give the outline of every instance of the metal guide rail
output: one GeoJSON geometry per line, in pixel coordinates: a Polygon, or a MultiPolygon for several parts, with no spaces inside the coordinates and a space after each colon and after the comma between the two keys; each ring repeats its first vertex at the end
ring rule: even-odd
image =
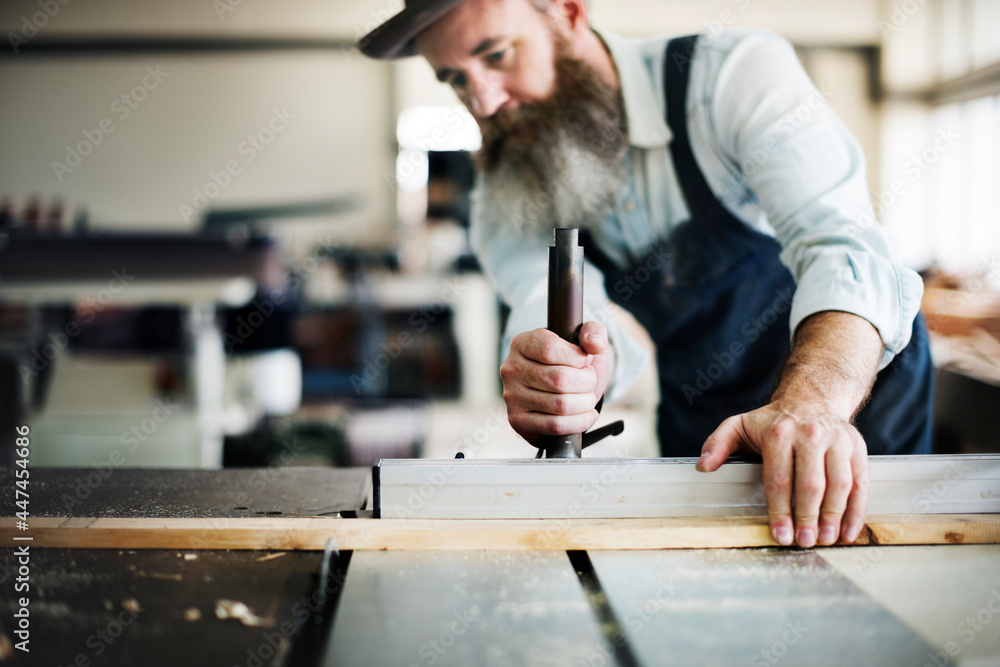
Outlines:
{"type": "MultiPolygon", "coordinates": [[[[747,516],[767,514],[759,463],[732,460],[711,474],[695,471],[696,458],[593,458],[589,459],[538,459],[452,460],[382,459],[373,468],[374,514],[376,518],[451,519],[694,517],[703,516],[747,516]]],[[[1000,455],[929,455],[921,456],[869,456],[870,485],[869,514],[967,514],[1000,513],[1000,455]]]]}

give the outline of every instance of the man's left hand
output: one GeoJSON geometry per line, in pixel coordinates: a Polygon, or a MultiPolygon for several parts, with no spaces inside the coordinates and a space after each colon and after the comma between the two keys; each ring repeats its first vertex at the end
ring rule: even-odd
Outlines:
{"type": "Polygon", "coordinates": [[[846,420],[827,411],[808,408],[791,409],[778,403],[772,403],[759,409],[729,418],[706,440],[696,467],[701,472],[715,471],[733,452],[748,451],[759,454],[763,461],[763,483],[772,535],[779,544],[789,545],[794,541],[803,548],[833,544],[841,537],[847,542],[854,542],[863,527],[867,509],[869,482],[866,445],[858,431],[846,420]]]}
{"type": "Polygon", "coordinates": [[[703,472],[715,471],[732,454],[740,450],[758,453],[763,459],[763,483],[772,535],[779,544],[789,545],[794,541],[803,547],[855,541],[863,528],[867,509],[869,479],[866,442],[850,421],[871,390],[883,349],[879,333],[869,322],[855,315],[837,311],[825,311],[809,316],[798,327],[778,388],[767,406],[726,419],[705,441],[696,469],[703,472]]]}

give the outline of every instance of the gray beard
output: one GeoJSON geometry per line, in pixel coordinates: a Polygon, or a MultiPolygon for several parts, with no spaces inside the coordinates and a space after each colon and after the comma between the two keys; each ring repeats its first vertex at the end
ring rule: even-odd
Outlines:
{"type": "Polygon", "coordinates": [[[480,181],[478,194],[479,218],[487,225],[513,229],[520,235],[531,238],[550,238],[552,228],[565,227],[585,229],[599,226],[611,212],[618,195],[626,180],[624,157],[626,144],[614,157],[597,155],[565,131],[560,131],[557,136],[546,141],[543,149],[535,151],[533,169],[503,159],[490,173],[484,174],[480,181]]]}
{"type": "Polygon", "coordinates": [[[483,147],[475,156],[481,174],[478,218],[497,229],[512,229],[525,236],[550,238],[554,227],[574,227],[583,229],[601,224],[610,212],[626,179],[625,156],[628,149],[627,123],[620,91],[609,85],[589,63],[571,57],[568,40],[556,32],[554,65],[557,85],[547,99],[512,109],[499,111],[483,126],[483,147]]]}

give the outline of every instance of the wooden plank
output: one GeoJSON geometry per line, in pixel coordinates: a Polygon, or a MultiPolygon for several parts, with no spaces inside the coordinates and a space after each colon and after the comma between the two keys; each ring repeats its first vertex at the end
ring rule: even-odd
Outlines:
{"type": "MultiPolygon", "coordinates": [[[[16,531],[15,518],[0,518],[0,541],[5,544],[28,544],[38,547],[158,549],[239,549],[322,550],[331,537],[342,550],[552,550],[774,547],[765,517],[715,517],[547,520],[543,519],[498,520],[316,519],[294,518],[97,518],[90,522],[63,518],[33,518],[28,531],[16,531]],[[12,538],[31,538],[30,542],[13,543],[12,538]]],[[[1000,515],[948,515],[895,515],[871,516],[856,544],[902,545],[921,544],[1000,544],[1000,515]]]]}

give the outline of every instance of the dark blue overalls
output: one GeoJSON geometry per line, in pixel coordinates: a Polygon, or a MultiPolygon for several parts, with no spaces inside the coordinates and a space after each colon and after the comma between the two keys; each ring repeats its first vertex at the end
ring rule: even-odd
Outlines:
{"type": "MultiPolygon", "coordinates": [[[[651,270],[651,279],[643,280],[627,300],[616,300],[645,327],[656,345],[661,393],[658,420],[662,456],[697,456],[707,436],[726,418],[767,404],[789,351],[789,321],[791,297],[795,289],[794,278],[779,260],[780,245],[775,239],[750,228],[726,210],[709,189],[691,151],[685,114],[690,62],[697,36],[672,39],[668,44],[664,71],[668,124],[674,136],[669,150],[691,217],[677,228],[664,247],[627,269],[620,269],[583,233],[586,257],[602,270],[609,286],[636,276],[639,271],[651,270]]],[[[933,374],[925,325],[919,314],[914,323],[911,342],[878,376],[867,404],[854,421],[872,454],[931,453],[933,374]]]]}

